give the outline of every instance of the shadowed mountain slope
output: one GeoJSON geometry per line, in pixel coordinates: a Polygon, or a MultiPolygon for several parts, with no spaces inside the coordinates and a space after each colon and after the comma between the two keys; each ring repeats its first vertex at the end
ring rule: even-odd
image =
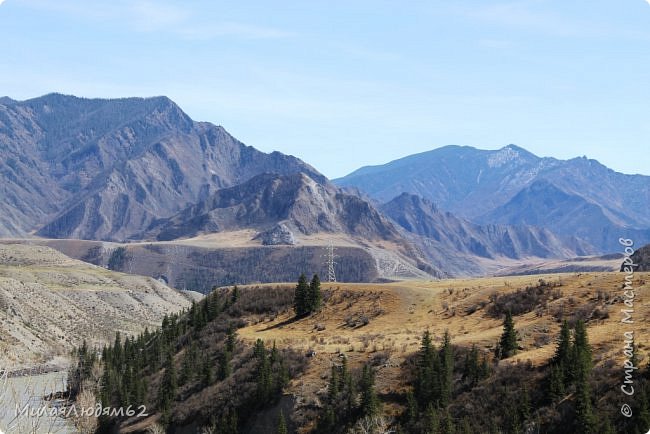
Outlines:
{"type": "Polygon", "coordinates": [[[0,105],[0,191],[6,199],[0,206],[0,236],[22,236],[35,230],[42,236],[61,238],[104,239],[118,240],[127,238],[146,227],[155,219],[168,217],[188,206],[207,197],[216,190],[243,182],[261,173],[270,172],[285,174],[302,172],[321,183],[327,180],[313,168],[294,157],[275,152],[267,154],[245,145],[233,138],[220,126],[192,121],[179,107],[166,97],[101,100],[52,94],[19,103],[5,98],[0,105]]]}

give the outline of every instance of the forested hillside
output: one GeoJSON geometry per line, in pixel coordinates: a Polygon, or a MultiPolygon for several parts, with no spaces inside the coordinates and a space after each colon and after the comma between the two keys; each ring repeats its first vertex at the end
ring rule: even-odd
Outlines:
{"type": "MultiPolygon", "coordinates": [[[[95,359],[86,348],[78,351],[79,367],[71,384],[72,395],[81,390],[93,391],[104,406],[145,405],[150,416],[101,418],[97,422],[102,433],[115,428],[128,432],[143,432],[154,425],[171,433],[240,433],[311,432],[321,433],[394,432],[439,434],[548,432],[557,433],[645,433],[650,420],[648,397],[650,382],[645,336],[629,348],[629,360],[616,350],[617,338],[610,333],[617,321],[608,314],[621,299],[615,294],[618,274],[576,275],[568,279],[523,277],[510,280],[468,280],[465,288],[397,284],[368,286],[325,284],[302,276],[297,286],[274,285],[220,288],[184,312],[166,317],[160,329],[134,337],[119,337],[95,359]],[[633,367],[635,395],[628,403],[634,417],[622,416],[619,405],[625,401],[620,391],[624,359],[633,367]],[[499,294],[491,292],[505,282],[507,288],[499,294]]],[[[644,276],[635,280],[640,304],[648,291],[644,276]]],[[[648,330],[641,309],[638,330],[648,330]]]]}

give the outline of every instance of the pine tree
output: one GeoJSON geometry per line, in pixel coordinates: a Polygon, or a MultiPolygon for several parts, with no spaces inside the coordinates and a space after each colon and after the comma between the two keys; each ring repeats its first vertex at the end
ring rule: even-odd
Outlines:
{"type": "Polygon", "coordinates": [[[557,345],[555,354],[551,362],[564,368],[570,360],[571,342],[571,337],[570,330],[568,322],[564,320],[561,327],[560,334],[557,345]]]}
{"type": "Polygon", "coordinates": [[[590,389],[587,378],[582,378],[576,383],[575,414],[575,418],[576,434],[596,434],[596,419],[592,409],[590,389]]]}
{"type": "Polygon", "coordinates": [[[446,407],[451,399],[453,374],[454,365],[453,350],[451,344],[451,339],[447,330],[444,335],[442,347],[440,353],[441,370],[440,373],[440,407],[446,407]]]}
{"type": "Polygon", "coordinates": [[[321,306],[322,301],[322,297],[320,287],[320,280],[317,274],[314,274],[309,286],[308,298],[307,307],[308,312],[315,312],[319,310],[321,306]]]}
{"type": "Polygon", "coordinates": [[[163,412],[168,414],[171,407],[171,404],[174,400],[176,395],[177,385],[176,373],[172,355],[171,352],[168,353],[164,368],[164,372],[161,385],[159,391],[158,399],[159,407],[163,412]]]}
{"type": "Polygon", "coordinates": [[[346,405],[345,412],[346,416],[349,417],[354,413],[357,403],[356,397],[357,393],[356,383],[355,382],[351,375],[346,375],[346,381],[345,390],[347,398],[345,405],[346,405]]]}
{"type": "Polygon", "coordinates": [[[452,417],[447,409],[444,412],[444,417],[442,418],[441,429],[441,433],[444,434],[453,434],[455,433],[455,429],[452,417]]]}
{"type": "Polygon", "coordinates": [[[500,340],[499,346],[500,354],[500,358],[502,359],[510,357],[516,354],[518,346],[517,341],[517,335],[516,331],[514,327],[514,323],[511,312],[507,311],[505,319],[503,325],[503,333],[500,340]]]}
{"type": "Polygon", "coordinates": [[[219,434],[238,434],[238,418],[237,414],[236,409],[232,408],[228,408],[221,416],[218,424],[219,430],[219,434]]]}
{"type": "Polygon", "coordinates": [[[231,357],[231,353],[227,352],[220,354],[218,361],[218,377],[220,381],[222,381],[229,377],[231,373],[230,361],[231,357]]]}
{"type": "Polygon", "coordinates": [[[588,342],[587,330],[584,321],[580,320],[575,324],[573,351],[574,359],[573,361],[575,366],[579,368],[578,375],[588,375],[592,366],[591,353],[591,348],[588,342]]]}
{"type": "Polygon", "coordinates": [[[203,359],[201,370],[201,378],[202,376],[201,384],[206,387],[213,383],[214,379],[212,367],[210,361],[209,357],[207,353],[203,359]]]}
{"type": "Polygon", "coordinates": [[[406,414],[408,422],[412,424],[416,422],[418,417],[418,407],[417,402],[414,395],[412,391],[408,390],[406,397],[407,405],[406,414]]]}
{"type": "Polygon", "coordinates": [[[262,340],[258,338],[254,350],[254,354],[257,359],[257,387],[256,392],[258,403],[263,405],[267,403],[271,393],[272,378],[271,377],[271,368],[265,348],[262,340]]]}
{"type": "Polygon", "coordinates": [[[234,352],[236,341],[236,329],[233,324],[230,324],[227,331],[226,346],[226,351],[230,353],[234,352]]]}
{"type": "Polygon", "coordinates": [[[608,417],[604,417],[600,427],[598,431],[599,433],[600,434],[616,434],[616,432],[613,426],[611,421],[608,417]]]}
{"type": "Polygon", "coordinates": [[[294,301],[294,308],[296,316],[299,317],[306,315],[309,311],[308,310],[308,296],[309,288],[306,277],[304,273],[302,273],[299,278],[299,280],[295,290],[294,301]]]}
{"type": "Polygon", "coordinates": [[[559,399],[563,397],[565,393],[564,376],[561,365],[551,364],[550,369],[548,384],[548,389],[549,397],[554,401],[559,399]]]}
{"type": "Polygon", "coordinates": [[[116,335],[113,347],[112,356],[113,354],[113,366],[121,366],[122,362],[122,352],[121,337],[119,331],[115,333],[117,334],[116,335]]]}
{"type": "Polygon", "coordinates": [[[277,434],[287,434],[288,432],[284,415],[283,411],[280,411],[280,416],[279,418],[277,430],[276,429],[277,434]]]}
{"type": "Polygon", "coordinates": [[[379,404],[374,388],[374,384],[375,380],[374,375],[374,371],[370,365],[366,364],[363,368],[361,381],[360,385],[361,389],[361,413],[365,416],[371,416],[377,413],[379,404]]]}
{"type": "Polygon", "coordinates": [[[575,411],[576,415],[575,420],[576,433],[581,434],[590,434],[596,432],[596,418],[593,412],[591,401],[591,393],[589,383],[589,378],[592,366],[591,351],[584,321],[580,320],[576,323],[574,334],[574,340],[572,348],[573,380],[576,386],[575,411]]]}
{"type": "Polygon", "coordinates": [[[328,402],[333,405],[337,400],[340,389],[339,369],[335,366],[331,366],[331,372],[330,379],[328,387],[328,402]]]}
{"type": "Polygon", "coordinates": [[[195,361],[191,349],[194,344],[193,341],[185,352],[181,364],[181,370],[179,376],[179,384],[183,385],[189,381],[195,368],[195,361]]]}
{"type": "Polygon", "coordinates": [[[433,404],[429,404],[426,409],[424,420],[425,426],[425,432],[428,434],[438,434],[440,431],[440,418],[438,413],[433,404]]]}
{"type": "Polygon", "coordinates": [[[429,403],[433,402],[434,378],[434,359],[436,358],[435,349],[432,342],[430,333],[427,329],[423,335],[419,352],[418,359],[417,375],[415,387],[416,396],[422,408],[426,408],[429,403]]]}
{"type": "Polygon", "coordinates": [[[572,368],[572,351],[571,334],[568,322],[565,320],[562,324],[555,354],[551,362],[551,370],[549,380],[549,392],[552,399],[560,398],[564,393],[565,389],[570,385],[571,376],[569,372],[572,368]]]}

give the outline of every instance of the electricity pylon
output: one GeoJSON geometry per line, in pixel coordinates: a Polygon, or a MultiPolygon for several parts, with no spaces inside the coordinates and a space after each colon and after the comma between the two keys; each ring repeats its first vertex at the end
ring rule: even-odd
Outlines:
{"type": "Polygon", "coordinates": [[[335,263],[336,265],[335,259],[338,255],[335,255],[335,248],[331,240],[326,248],[326,252],[324,256],[326,260],[328,273],[327,278],[327,282],[336,282],[335,263]]]}

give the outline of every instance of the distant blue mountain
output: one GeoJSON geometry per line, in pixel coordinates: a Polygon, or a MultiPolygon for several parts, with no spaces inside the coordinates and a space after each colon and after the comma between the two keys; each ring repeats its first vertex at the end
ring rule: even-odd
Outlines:
{"type": "Polygon", "coordinates": [[[550,229],[557,234],[565,236],[577,236],[602,252],[616,251],[618,236],[636,237],[639,244],[650,241],[650,176],[628,175],[616,172],[593,160],[584,157],[565,160],[539,157],[513,144],[498,150],[481,150],[471,147],[448,146],[396,160],[385,165],[365,167],[333,182],[341,186],[355,187],[381,202],[386,202],[404,192],[416,194],[432,201],[440,208],[482,224],[533,225],[550,229]]]}

